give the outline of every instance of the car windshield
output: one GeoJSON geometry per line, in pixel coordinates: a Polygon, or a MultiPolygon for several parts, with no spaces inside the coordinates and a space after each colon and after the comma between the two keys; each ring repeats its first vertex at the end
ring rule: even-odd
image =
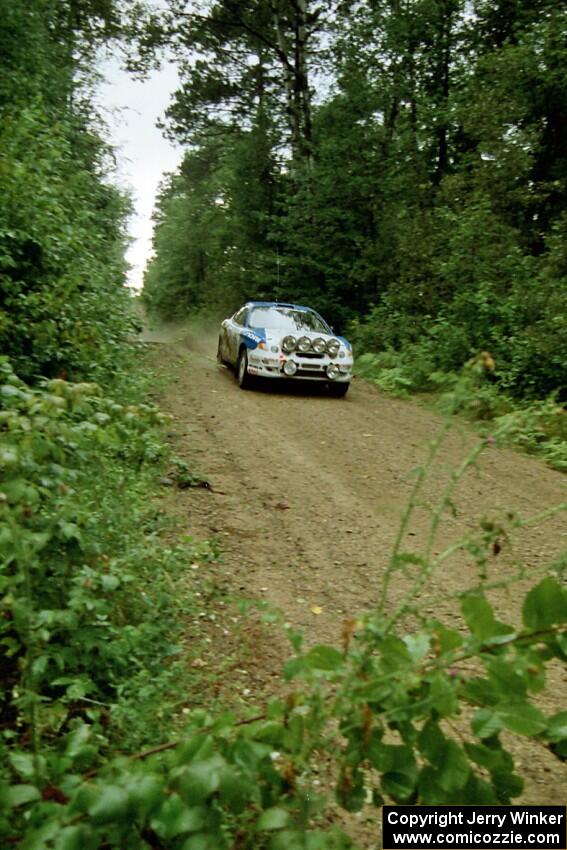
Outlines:
{"type": "Polygon", "coordinates": [[[311,331],[322,333],[331,333],[330,329],[317,314],[309,310],[302,310],[284,307],[256,307],[251,310],[248,323],[252,328],[264,328],[286,332],[311,331]]]}

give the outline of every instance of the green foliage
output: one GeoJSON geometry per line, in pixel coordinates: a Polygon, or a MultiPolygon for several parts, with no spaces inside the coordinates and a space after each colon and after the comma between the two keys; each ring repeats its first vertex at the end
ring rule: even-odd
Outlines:
{"type": "Polygon", "coordinates": [[[537,454],[545,458],[550,465],[561,471],[567,471],[567,420],[565,406],[557,404],[553,397],[545,401],[525,406],[499,417],[495,420],[497,427],[504,426],[508,441],[523,448],[531,453],[537,454]]]}
{"type": "Polygon", "coordinates": [[[71,384],[55,379],[34,390],[19,380],[5,361],[2,365],[1,410],[2,449],[0,455],[3,472],[1,500],[2,526],[0,549],[2,560],[1,589],[3,613],[0,639],[5,657],[3,715],[32,722],[39,734],[51,734],[65,725],[70,712],[76,712],[83,699],[106,702],[115,700],[124,687],[123,682],[142,662],[147,673],[156,672],[171,650],[163,629],[174,614],[166,597],[160,602],[159,584],[176,565],[174,553],[157,563],[153,546],[132,537],[132,510],[140,511],[148,481],[147,468],[164,452],[156,427],[164,418],[151,405],[125,406],[103,396],[97,384],[71,384]],[[143,586],[150,574],[154,584],[151,599],[143,586]],[[132,505],[125,511],[121,502],[127,493],[132,505]]]}
{"type": "Polygon", "coordinates": [[[113,372],[126,336],[135,328],[129,313],[128,297],[123,287],[124,265],[121,255],[124,217],[129,206],[116,190],[103,183],[87,160],[81,161],[73,150],[77,140],[87,143],[102,157],[103,148],[95,136],[65,120],[54,126],[51,117],[37,104],[5,116],[0,135],[0,159],[4,166],[0,171],[0,338],[3,351],[12,357],[17,368],[26,377],[65,374],[93,379],[113,372]]]}
{"type": "Polygon", "coordinates": [[[74,55],[78,61],[86,42],[92,47],[107,27],[114,28],[114,3],[49,4],[35,0],[25,6],[9,4],[7,50],[1,53],[0,138],[0,346],[22,377],[35,380],[40,376],[95,380],[106,379],[120,366],[126,337],[134,331],[124,279],[125,220],[130,208],[128,199],[108,182],[110,154],[100,136],[96,115],[87,97],[75,81],[74,55]],[[70,14],[63,25],[66,5],[70,14]]]}
{"type": "MultiPolygon", "coordinates": [[[[0,670],[3,768],[0,783],[9,790],[1,794],[0,833],[4,838],[23,828],[30,804],[39,804],[25,830],[49,823],[46,835],[54,835],[55,823],[49,816],[77,786],[78,775],[97,766],[118,747],[126,751],[162,737],[170,729],[176,702],[187,698],[179,690],[184,677],[176,637],[193,605],[190,592],[177,593],[177,582],[183,580],[188,560],[215,559],[214,550],[188,540],[173,548],[165,548],[159,536],[160,527],[148,497],[164,447],[160,432],[165,418],[152,404],[120,404],[105,395],[98,385],[51,379],[34,389],[20,380],[5,360],[1,364],[0,419],[2,483],[0,495],[1,531],[0,538],[0,640],[3,662],[0,670]]],[[[93,808],[93,819],[98,825],[122,812],[123,792],[106,792],[93,808]]]]}
{"type": "Polygon", "coordinates": [[[163,186],[155,215],[154,245],[155,256],[145,273],[143,299],[149,310],[163,318],[172,319],[197,313],[202,309],[209,313],[235,309],[241,299],[253,292],[260,294],[267,281],[275,276],[275,262],[271,259],[267,212],[274,203],[273,168],[265,127],[261,122],[250,131],[234,133],[226,139],[203,142],[200,149],[186,154],[179,174],[175,175],[163,186]]]}
{"type": "Polygon", "coordinates": [[[320,750],[332,759],[337,802],[348,811],[358,811],[370,801],[437,805],[452,803],[508,804],[524,787],[501,736],[506,732],[538,739],[561,757],[566,744],[565,713],[546,716],[532,701],[544,685],[546,665],[554,658],[564,663],[567,593],[558,581],[546,577],[525,599],[523,630],[497,621],[486,597],[481,592],[463,595],[462,608],[470,633],[450,629],[432,618],[419,631],[400,638],[384,619],[370,614],[350,648],[343,653],[323,645],[296,657],[291,677],[299,682],[293,701],[269,703],[265,717],[240,724],[230,715],[218,719],[195,711],[181,741],[136,761],[115,760],[83,782],[77,769],[92,732],[81,724],[61,743],[58,760],[52,755],[51,793],[50,802],[41,801],[34,783],[34,759],[16,753],[11,764],[20,781],[3,800],[5,818],[17,819],[21,810],[28,812],[25,846],[46,847],[70,834],[94,847],[104,840],[108,847],[139,846],[151,836],[164,847],[232,847],[237,839],[241,847],[349,847],[348,839],[317,824],[327,804],[316,788],[320,750]],[[456,741],[449,730],[466,704],[472,709],[469,733],[456,741]],[[63,765],[74,774],[57,774],[63,765]]]}

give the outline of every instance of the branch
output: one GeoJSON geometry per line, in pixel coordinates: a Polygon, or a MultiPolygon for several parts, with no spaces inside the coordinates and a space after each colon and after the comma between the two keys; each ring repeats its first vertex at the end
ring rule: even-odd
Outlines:
{"type": "MultiPolygon", "coordinates": [[[[143,760],[153,755],[173,749],[180,745],[182,741],[178,739],[173,741],[167,742],[138,753],[126,756],[129,761],[136,761],[143,760]]],[[[254,717],[237,721],[232,726],[237,727],[251,724],[258,721],[265,720],[267,716],[264,712],[263,714],[254,717]]],[[[87,780],[97,776],[100,771],[108,765],[103,765],[84,774],[82,779],[87,780]]],[[[206,728],[197,730],[197,734],[204,733],[210,731],[206,728]]]]}

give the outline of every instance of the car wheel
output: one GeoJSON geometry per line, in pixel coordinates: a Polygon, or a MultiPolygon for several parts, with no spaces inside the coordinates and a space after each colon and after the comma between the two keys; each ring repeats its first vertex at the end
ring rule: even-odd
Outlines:
{"type": "Polygon", "coordinates": [[[248,363],[247,350],[244,346],[239,353],[237,362],[236,373],[238,384],[241,389],[248,389],[252,386],[253,382],[252,376],[249,375],[248,370],[248,363]]]}
{"type": "Polygon", "coordinates": [[[350,386],[350,382],[342,382],[340,383],[334,383],[329,385],[328,389],[331,396],[336,398],[340,398],[344,397],[347,393],[350,386]]]}

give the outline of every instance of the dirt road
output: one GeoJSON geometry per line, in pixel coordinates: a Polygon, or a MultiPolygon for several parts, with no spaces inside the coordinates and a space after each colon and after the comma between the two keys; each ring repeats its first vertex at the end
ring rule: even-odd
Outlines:
{"type": "MultiPolygon", "coordinates": [[[[342,622],[377,603],[384,571],[414,482],[414,471],[423,461],[443,422],[442,417],[409,401],[388,398],[367,384],[355,381],[346,399],[337,401],[299,385],[241,391],[231,371],[215,364],[216,337],[182,332],[174,344],[156,347],[156,359],[171,381],[160,403],[174,418],[172,437],[176,454],[209,479],[213,490],[170,490],[166,496],[182,530],[198,538],[219,537],[224,553],[224,571],[232,593],[265,601],[281,610],[286,621],[304,630],[307,642],[339,642],[342,622]]],[[[525,518],[565,500],[565,477],[532,458],[489,446],[454,492],[454,512],[447,511],[432,549],[436,554],[475,529],[484,516],[500,520],[510,512],[525,518]]],[[[510,575],[522,564],[530,574],[523,587],[534,584],[534,576],[567,545],[564,513],[533,527],[516,530],[509,545],[502,536],[500,553],[489,557],[488,574],[494,580],[510,575]]],[[[404,551],[421,552],[430,531],[432,510],[450,479],[451,472],[479,441],[470,427],[457,425],[445,440],[403,540],[404,551]]],[[[478,582],[478,570],[470,556],[461,553],[447,560],[422,593],[418,603],[426,611],[460,622],[457,603],[449,597],[478,582]]],[[[491,595],[503,618],[517,610],[520,591],[515,585],[495,590],[491,595]]],[[[256,648],[266,677],[277,673],[281,659],[276,645],[256,648]]],[[[531,757],[525,771],[532,772],[536,790],[559,765],[543,756],[536,766],[531,757]]],[[[550,711],[564,708],[567,683],[564,672],[558,673],[549,705],[550,711]]],[[[397,605],[408,585],[396,578],[387,605],[397,605]]],[[[543,799],[534,792],[533,802],[551,802],[548,795],[543,799]]],[[[265,690],[265,682],[255,682],[259,690],[265,690]]]]}

